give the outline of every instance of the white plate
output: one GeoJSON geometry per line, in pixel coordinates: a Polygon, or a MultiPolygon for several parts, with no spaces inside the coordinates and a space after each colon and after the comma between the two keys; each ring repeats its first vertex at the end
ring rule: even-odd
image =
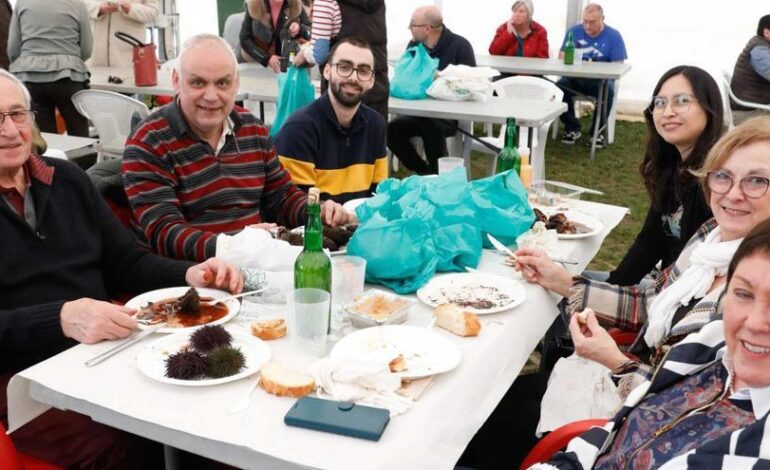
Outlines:
{"type": "Polygon", "coordinates": [[[343,208],[349,212],[354,213],[356,208],[371,198],[366,197],[368,198],[359,198],[353,199],[348,201],[343,204],[343,208]]]}
{"type": "Polygon", "coordinates": [[[240,348],[246,359],[246,366],[240,373],[226,377],[214,379],[188,380],[173,379],[165,376],[165,361],[170,355],[179,351],[189,343],[189,333],[181,333],[165,336],[148,345],[140,351],[137,357],[137,365],[140,371],[147,376],[160,382],[177,385],[198,387],[221,384],[241,379],[255,373],[271,359],[271,352],[269,346],[259,339],[251,335],[230,332],[233,337],[232,346],[240,348]]]}
{"type": "Polygon", "coordinates": [[[404,357],[407,369],[397,374],[404,379],[416,379],[446,372],[453,369],[459,364],[461,356],[459,349],[455,344],[438,334],[423,327],[403,325],[386,325],[358,330],[344,337],[336,343],[329,355],[332,359],[353,358],[387,364],[400,354],[404,357]]]}
{"type": "MultiPolygon", "coordinates": [[[[150,302],[155,302],[184,295],[190,287],[172,287],[151,291],[135,297],[126,302],[125,306],[134,309],[138,309],[145,306],[150,302]]],[[[223,317],[208,324],[221,324],[226,322],[233,318],[240,311],[241,303],[237,298],[224,302],[228,309],[228,313],[223,317]]],[[[218,289],[202,288],[195,288],[201,297],[210,297],[215,299],[231,295],[230,293],[218,289]]],[[[188,327],[164,327],[158,330],[159,333],[165,333],[190,332],[202,325],[188,327]]],[[[140,324],[139,328],[144,329],[149,327],[140,324]]]]}
{"type": "Polygon", "coordinates": [[[447,303],[457,303],[457,301],[489,301],[493,304],[488,308],[462,306],[465,310],[478,314],[488,314],[500,312],[511,309],[521,304],[526,299],[526,292],[523,286],[517,281],[501,276],[476,272],[472,273],[456,273],[435,277],[425,286],[417,291],[417,297],[427,305],[434,307],[447,303]]]}
{"type": "Polygon", "coordinates": [[[535,207],[542,211],[548,217],[557,213],[563,213],[569,221],[573,221],[581,224],[587,227],[589,231],[585,233],[567,234],[568,233],[561,234],[557,233],[557,238],[568,240],[575,239],[579,239],[591,237],[601,233],[604,227],[601,221],[595,217],[579,210],[558,205],[550,207],[533,204],[533,208],[535,207]]]}

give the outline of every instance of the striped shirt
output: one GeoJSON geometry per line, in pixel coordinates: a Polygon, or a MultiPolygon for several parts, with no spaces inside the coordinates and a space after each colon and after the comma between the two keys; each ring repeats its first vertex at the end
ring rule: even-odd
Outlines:
{"type": "Polygon", "coordinates": [[[331,40],[339,34],[342,24],[342,18],[339,6],[336,0],[317,0],[313,3],[312,18],[311,41],[311,47],[305,50],[305,57],[309,63],[324,63],[328,55],[331,40]],[[316,52],[315,49],[321,49],[316,52]]]}
{"type": "Polygon", "coordinates": [[[222,233],[232,234],[251,224],[269,221],[292,227],[304,224],[306,196],[295,186],[275,155],[267,128],[246,110],[236,106],[229,116],[235,126],[218,153],[206,142],[191,132],[176,101],[165,106],[145,119],[127,141],[122,166],[123,181],[133,213],[133,224],[140,238],[156,253],[179,259],[202,261],[215,255],[217,234],[222,233]]]}

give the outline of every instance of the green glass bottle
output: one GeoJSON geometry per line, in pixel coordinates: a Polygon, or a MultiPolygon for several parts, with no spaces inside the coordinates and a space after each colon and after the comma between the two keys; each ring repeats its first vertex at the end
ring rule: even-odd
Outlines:
{"type": "Polygon", "coordinates": [[[566,43],[564,49],[564,65],[573,65],[574,61],[575,47],[572,31],[569,31],[566,43]]]}
{"type": "MultiPolygon", "coordinates": [[[[294,285],[296,289],[303,288],[315,288],[325,290],[331,294],[332,282],[332,269],[331,260],[322,249],[322,232],[320,198],[320,191],[315,187],[309,189],[307,207],[307,220],[304,233],[304,250],[296,259],[294,266],[294,285]]],[[[329,331],[329,324],[327,320],[327,334],[329,331]]]]}
{"type": "Polygon", "coordinates": [[[497,157],[497,173],[499,173],[513,169],[518,174],[520,173],[521,161],[516,145],[516,122],[514,117],[508,117],[506,121],[506,127],[505,146],[502,148],[497,157]]]}

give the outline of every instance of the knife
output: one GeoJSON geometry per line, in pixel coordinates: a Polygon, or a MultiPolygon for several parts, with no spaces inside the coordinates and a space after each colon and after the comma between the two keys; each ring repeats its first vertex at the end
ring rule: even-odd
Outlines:
{"type": "Polygon", "coordinates": [[[87,367],[92,367],[102,362],[112,356],[132,345],[138,342],[147,336],[148,336],[160,328],[166,326],[166,322],[164,322],[140,331],[136,333],[131,337],[127,339],[123,342],[85,362],[84,365],[87,367]]]}
{"type": "MultiPolygon", "coordinates": [[[[511,249],[506,246],[490,234],[486,234],[491,244],[499,251],[504,253],[511,257],[515,260],[516,256],[511,249]]],[[[555,262],[564,264],[577,265],[577,262],[571,261],[555,258],[550,259],[555,262]]]]}

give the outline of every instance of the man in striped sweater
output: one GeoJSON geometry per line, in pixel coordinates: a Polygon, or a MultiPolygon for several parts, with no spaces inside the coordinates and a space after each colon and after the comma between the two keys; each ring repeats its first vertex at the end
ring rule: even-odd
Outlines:
{"type": "MultiPolygon", "coordinates": [[[[290,228],[305,224],[306,195],[294,185],[276,157],[266,127],[246,110],[233,105],[239,85],[236,58],[226,42],[218,36],[202,34],[188,39],[183,46],[172,80],[177,94],[176,99],[145,119],[127,141],[122,166],[123,181],[133,213],[133,224],[140,238],[159,254],[175,258],[200,261],[215,255],[219,233],[233,234],[250,225],[265,226],[264,222],[275,222],[290,228]]],[[[347,223],[354,217],[331,200],[322,205],[322,217],[329,226],[347,223]]]]}

